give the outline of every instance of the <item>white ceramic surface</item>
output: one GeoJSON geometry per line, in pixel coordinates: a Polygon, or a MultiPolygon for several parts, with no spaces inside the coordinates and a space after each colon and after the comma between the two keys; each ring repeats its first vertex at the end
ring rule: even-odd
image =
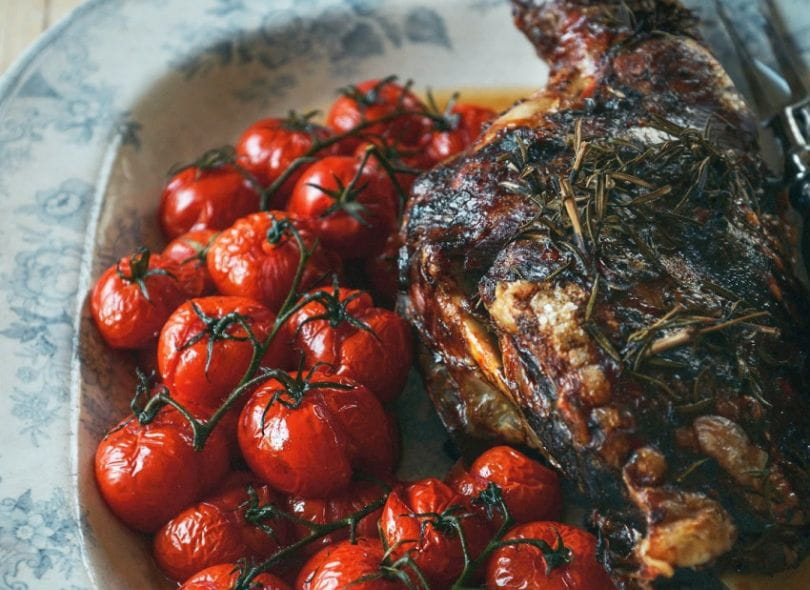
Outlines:
{"type": "MultiPolygon", "coordinates": [[[[145,542],[112,519],[93,485],[91,460],[97,440],[124,413],[132,385],[133,362],[104,348],[85,311],[87,289],[103,268],[141,243],[160,247],[154,213],[167,167],[230,141],[252,120],[296,107],[327,104],[344,83],[394,73],[437,88],[542,85],[547,70],[511,23],[507,5],[497,0],[107,0],[90,0],[34,45],[0,81],[0,280],[0,417],[0,590],[148,589],[164,585],[149,560],[145,542]]],[[[403,427],[406,443],[405,474],[435,473],[448,462],[441,449],[445,435],[415,382],[402,403],[412,408],[403,427]]],[[[810,38],[805,1],[795,0],[790,8],[797,17],[799,38],[810,38]]],[[[755,25],[750,7],[740,3],[738,14],[755,25]]]]}

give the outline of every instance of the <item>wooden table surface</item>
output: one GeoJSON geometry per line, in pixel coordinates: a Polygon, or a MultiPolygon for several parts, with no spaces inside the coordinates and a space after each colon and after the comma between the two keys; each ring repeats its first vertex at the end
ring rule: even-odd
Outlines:
{"type": "Polygon", "coordinates": [[[4,72],[20,53],[40,35],[58,21],[73,8],[82,3],[82,0],[0,0],[0,74],[4,72]]]}

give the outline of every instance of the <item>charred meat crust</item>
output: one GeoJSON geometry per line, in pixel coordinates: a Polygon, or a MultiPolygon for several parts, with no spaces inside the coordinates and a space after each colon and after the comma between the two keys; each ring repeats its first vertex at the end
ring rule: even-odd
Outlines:
{"type": "Polygon", "coordinates": [[[691,15],[674,2],[513,1],[515,21],[553,67],[549,85],[500,117],[471,150],[422,177],[414,186],[403,229],[402,276],[407,286],[407,312],[428,348],[427,365],[444,365],[455,386],[453,394],[431,392],[447,424],[473,435],[533,445],[564,471],[593,503],[604,561],[622,587],[644,587],[663,579],[677,580],[710,566],[773,571],[796,565],[807,549],[810,490],[810,406],[807,395],[807,296],[795,278],[780,216],[781,198],[767,188],[756,151],[754,122],[722,69],[694,36],[691,15]]]}

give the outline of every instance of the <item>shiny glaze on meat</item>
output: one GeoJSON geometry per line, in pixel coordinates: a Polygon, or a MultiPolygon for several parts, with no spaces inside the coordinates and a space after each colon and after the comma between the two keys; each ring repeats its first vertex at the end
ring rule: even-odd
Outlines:
{"type": "Polygon", "coordinates": [[[691,14],[672,1],[513,0],[514,19],[552,68],[547,86],[503,114],[469,152],[443,164],[417,181],[406,213],[401,271],[407,286],[406,312],[420,333],[424,374],[430,394],[449,430],[463,435],[525,444],[536,448],[573,480],[593,505],[591,523],[599,534],[602,558],[620,587],[633,588],[665,583],[710,587],[719,569],[776,571],[795,566],[806,552],[810,503],[810,412],[807,361],[807,296],[794,277],[779,195],[768,188],[756,150],[756,124],[723,70],[693,33],[691,14]]]}

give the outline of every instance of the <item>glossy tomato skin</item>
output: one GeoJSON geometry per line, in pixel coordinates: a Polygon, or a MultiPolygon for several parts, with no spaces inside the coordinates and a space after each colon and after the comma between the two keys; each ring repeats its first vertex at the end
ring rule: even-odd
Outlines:
{"type": "Polygon", "coordinates": [[[399,580],[377,579],[354,583],[361,578],[378,572],[384,556],[383,548],[379,540],[360,537],[355,544],[343,541],[327,546],[310,559],[300,571],[296,584],[296,590],[342,590],[348,588],[355,590],[404,590],[408,587],[399,580]]]}
{"type": "MultiPolygon", "coordinates": [[[[155,560],[160,568],[173,579],[180,581],[207,567],[246,558],[259,561],[285,545],[290,540],[290,526],[285,519],[264,522],[273,529],[273,537],[245,519],[245,512],[249,499],[246,485],[241,485],[219,493],[186,509],[166,523],[156,534],[153,540],[153,549],[155,560]]],[[[278,504],[282,501],[268,486],[254,482],[252,486],[258,497],[259,505],[278,504]]]]}
{"type": "Polygon", "coordinates": [[[159,217],[162,229],[167,238],[173,239],[187,232],[206,229],[221,230],[227,228],[237,219],[257,210],[259,206],[259,195],[255,188],[234,166],[227,164],[210,170],[196,167],[189,167],[172,177],[162,193],[159,211],[159,217]]]}
{"type": "MultiPolygon", "coordinates": [[[[342,493],[325,499],[291,496],[287,497],[287,511],[300,519],[320,524],[338,521],[351,515],[384,497],[386,492],[382,486],[370,481],[358,480],[351,483],[348,489],[342,493]]],[[[381,507],[358,522],[356,534],[361,537],[372,538],[379,538],[377,523],[382,511],[381,507]]],[[[306,555],[311,555],[322,547],[347,538],[349,534],[347,528],[343,528],[312,543],[303,550],[306,555]]],[[[302,539],[310,533],[310,529],[302,525],[295,525],[295,539],[302,539]]]]}
{"type": "Polygon", "coordinates": [[[471,145],[478,137],[484,128],[497,114],[491,109],[468,104],[456,104],[451,110],[451,114],[455,119],[452,129],[446,130],[438,130],[433,132],[427,148],[426,153],[434,163],[438,163],[461,152],[471,145]]]}
{"type": "Polygon", "coordinates": [[[201,452],[193,450],[191,426],[176,410],[168,406],[160,410],[152,422],[142,426],[134,417],[125,419],[99,443],[95,458],[95,473],[99,491],[114,514],[132,529],[143,532],[154,532],[171,518],[212,489],[227,470],[230,458],[227,443],[221,429],[215,429],[201,452]]]}
{"type": "MultiPolygon", "coordinates": [[[[326,363],[331,371],[339,375],[347,376],[364,385],[376,394],[381,401],[388,402],[396,398],[403,388],[413,361],[413,346],[411,329],[407,322],[394,312],[386,309],[374,307],[370,295],[362,291],[340,288],[338,294],[340,301],[357,296],[347,304],[347,310],[350,315],[367,326],[373,333],[355,326],[344,320],[337,327],[333,327],[328,320],[307,320],[324,314],[326,310],[322,303],[314,301],[307,304],[290,318],[289,331],[294,334],[294,346],[303,353],[306,367],[311,367],[318,363],[326,363]]],[[[328,293],[333,293],[333,288],[324,288],[328,293]]]]}
{"type": "MultiPolygon", "coordinates": [[[[394,81],[385,81],[374,79],[358,83],[355,88],[365,100],[359,102],[356,97],[344,94],[335,100],[327,115],[326,124],[336,133],[345,133],[364,121],[372,121],[391,114],[399,108],[409,111],[414,111],[414,115],[407,115],[388,121],[378,123],[364,129],[364,134],[382,136],[387,139],[405,144],[415,144],[430,129],[430,121],[418,113],[424,109],[422,102],[412,93],[394,81]]],[[[353,146],[350,142],[344,142],[344,146],[354,148],[361,140],[357,139],[353,146]]]]}
{"type": "MultiPolygon", "coordinates": [[[[541,520],[556,520],[560,518],[562,507],[562,497],[559,480],[556,473],[509,446],[497,446],[486,451],[475,460],[469,470],[457,469],[452,470],[449,483],[457,492],[471,499],[479,495],[490,482],[498,485],[511,516],[515,523],[519,524],[541,520]]],[[[499,524],[502,520],[500,512],[496,511],[495,522],[499,524]]]]}
{"type": "Polygon", "coordinates": [[[306,169],[296,184],[288,206],[289,211],[308,220],[326,247],[335,251],[344,259],[366,258],[376,255],[382,250],[389,235],[396,229],[398,205],[398,197],[393,184],[383,169],[351,156],[331,156],[315,162],[306,169]],[[354,207],[354,215],[344,209],[332,210],[338,201],[325,191],[339,191],[341,186],[348,187],[362,165],[362,169],[347,207],[354,207]]]}
{"type": "MultiPolygon", "coordinates": [[[[278,118],[267,118],[255,122],[245,130],[235,146],[240,165],[252,173],[266,187],[270,185],[297,159],[306,155],[316,141],[323,141],[332,134],[328,128],[306,121],[299,122],[278,118]]],[[[274,197],[271,208],[284,208],[294,185],[304,168],[298,168],[284,183],[274,197]]],[[[319,155],[327,155],[335,152],[335,147],[324,149],[319,155]]]]}
{"type": "Polygon", "coordinates": [[[435,513],[440,514],[452,507],[459,507],[457,514],[468,514],[461,521],[472,558],[480,554],[489,542],[490,534],[488,523],[470,508],[465,499],[441,481],[434,478],[428,478],[414,483],[400,491],[395,490],[389,496],[381,516],[381,528],[388,547],[396,547],[392,554],[399,557],[410,551],[413,559],[432,586],[439,588],[448,587],[462,573],[464,562],[460,539],[456,533],[449,533],[435,527],[428,517],[418,517],[413,514],[435,513]]]}
{"type": "Polygon", "coordinates": [[[562,523],[544,521],[519,525],[506,534],[505,539],[517,539],[521,538],[542,539],[553,548],[557,545],[557,533],[559,533],[565,546],[571,550],[571,562],[554,568],[546,576],[546,564],[540,549],[526,545],[508,546],[497,549],[489,559],[486,577],[488,590],[509,589],[514,590],[530,588],[538,590],[612,590],[614,586],[605,570],[596,560],[596,538],[585,531],[562,523]]]}
{"type": "Polygon", "coordinates": [[[194,267],[184,267],[174,261],[159,254],[139,254],[122,258],[117,264],[107,269],[95,284],[90,297],[91,313],[104,340],[110,347],[120,349],[139,349],[146,348],[153,344],[163,324],[172,312],[185,300],[201,293],[203,288],[203,277],[194,267]],[[133,260],[136,268],[146,260],[144,256],[148,257],[148,269],[142,280],[149,298],[136,281],[119,276],[119,271],[126,277],[138,275],[139,271],[133,271],[133,260]]]}
{"type": "Polygon", "coordinates": [[[161,253],[163,257],[173,260],[182,266],[189,266],[201,274],[203,281],[202,291],[197,295],[206,295],[214,293],[216,289],[208,271],[206,262],[208,249],[219,232],[214,230],[206,229],[186,233],[172,240],[161,253]]]}
{"type": "Polygon", "coordinates": [[[300,496],[326,498],[344,492],[349,486],[353,469],[357,468],[384,476],[393,470],[397,457],[398,446],[393,423],[375,397],[369,390],[346,377],[316,372],[309,380],[313,383],[322,382],[337,383],[349,389],[340,389],[329,387],[312,389],[304,394],[294,407],[288,407],[278,401],[271,403],[275,393],[283,390],[282,384],[273,379],[259,386],[242,410],[238,428],[238,441],[244,457],[251,470],[276,489],[300,496]]]}
{"type": "Polygon", "coordinates": [[[281,228],[288,221],[297,229],[306,247],[314,249],[302,277],[301,289],[309,288],[340,268],[337,259],[315,243],[316,239],[310,223],[292,214],[276,211],[254,214],[238,220],[233,226],[220,234],[211,246],[208,256],[208,269],[219,291],[224,294],[250,297],[268,306],[271,310],[276,311],[281,307],[292,285],[300,257],[300,252],[296,241],[289,230],[284,230],[278,239],[272,238],[274,228],[281,228]]]}
{"type": "MultiPolygon", "coordinates": [[[[158,368],[164,382],[171,389],[173,397],[181,403],[198,408],[212,410],[217,408],[238,383],[249,366],[254,350],[243,327],[237,322],[232,322],[224,332],[229,338],[215,339],[207,368],[206,364],[209,357],[208,345],[211,334],[207,332],[195,342],[195,338],[206,330],[206,325],[197,310],[210,319],[222,318],[230,314],[238,314],[244,318],[256,339],[261,342],[271,333],[275,320],[275,314],[257,301],[245,297],[223,296],[211,296],[189,300],[178,308],[165,323],[158,342],[158,368]]],[[[276,338],[268,349],[261,364],[273,368],[286,368],[289,361],[287,346],[280,338],[276,338]]]]}
{"type": "MultiPolygon", "coordinates": [[[[209,567],[193,575],[180,586],[179,590],[231,590],[239,576],[239,566],[234,563],[226,563],[209,567]]],[[[272,574],[264,573],[256,577],[253,581],[255,585],[251,586],[251,590],[292,590],[288,584],[272,574]]]]}

